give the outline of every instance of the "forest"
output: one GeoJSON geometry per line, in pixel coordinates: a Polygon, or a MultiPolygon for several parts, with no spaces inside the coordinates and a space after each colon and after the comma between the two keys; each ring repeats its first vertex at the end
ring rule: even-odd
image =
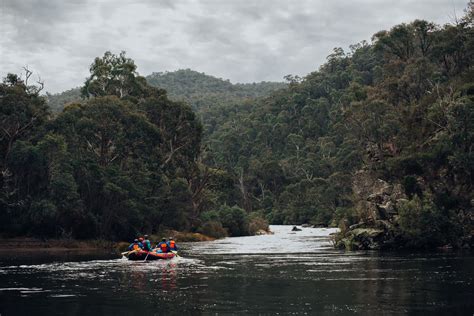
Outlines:
{"type": "Polygon", "coordinates": [[[271,224],[304,224],[341,227],[335,242],[337,247],[350,249],[474,247],[473,179],[474,163],[474,57],[473,4],[458,21],[442,26],[421,19],[375,33],[370,42],[364,41],[350,46],[348,51],[336,47],[328,56],[326,63],[303,78],[287,75],[285,83],[236,84],[189,70],[140,76],[133,61],[122,52],[118,55],[108,52],[94,60],[83,86],[58,95],[42,94],[41,87],[29,84],[28,77],[9,74],[0,85],[0,231],[3,236],[29,236],[64,238],[121,240],[134,237],[138,233],[154,233],[166,228],[198,232],[217,237],[253,234],[271,224]]]}

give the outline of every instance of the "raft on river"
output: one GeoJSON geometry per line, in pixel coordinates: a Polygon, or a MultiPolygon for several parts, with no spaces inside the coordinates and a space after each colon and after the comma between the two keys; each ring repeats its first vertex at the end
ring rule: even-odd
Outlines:
{"type": "Polygon", "coordinates": [[[132,251],[124,255],[130,260],[137,260],[135,261],[142,260],[161,260],[165,260],[175,258],[176,254],[172,252],[164,253],[157,253],[153,251],[149,252],[141,250],[139,251],[132,251]]]}

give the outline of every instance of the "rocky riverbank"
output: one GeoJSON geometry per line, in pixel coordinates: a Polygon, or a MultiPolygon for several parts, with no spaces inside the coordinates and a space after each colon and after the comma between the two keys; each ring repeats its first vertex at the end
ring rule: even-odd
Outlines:
{"type": "MultiPolygon", "coordinates": [[[[439,235],[445,233],[442,229],[446,219],[429,205],[416,197],[411,199],[407,196],[405,188],[399,183],[390,183],[376,177],[374,173],[367,170],[360,170],[354,175],[353,190],[357,202],[356,207],[360,219],[359,223],[351,225],[346,221],[340,224],[341,232],[333,236],[335,248],[353,250],[367,250],[413,248],[451,248],[474,249],[474,232],[470,230],[461,231],[448,242],[443,242],[435,238],[439,235]],[[424,232],[416,224],[422,221],[427,222],[432,225],[432,229],[424,232]]],[[[427,195],[430,191],[429,186],[425,184],[422,177],[414,178],[420,191],[427,195]]],[[[472,214],[462,214],[458,219],[460,223],[473,222],[472,214]]]]}

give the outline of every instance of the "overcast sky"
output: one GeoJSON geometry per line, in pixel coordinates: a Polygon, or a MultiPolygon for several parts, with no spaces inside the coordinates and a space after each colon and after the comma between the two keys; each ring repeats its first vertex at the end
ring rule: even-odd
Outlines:
{"type": "Polygon", "coordinates": [[[287,74],[304,75],[317,69],[334,47],[347,47],[362,40],[368,40],[376,32],[402,22],[408,22],[420,18],[443,24],[453,21],[456,16],[461,16],[468,0],[305,0],[68,0],[0,0],[0,74],[3,78],[7,72],[20,73],[24,64],[45,80],[45,91],[58,92],[81,85],[88,74],[88,69],[94,58],[109,50],[115,53],[125,50],[128,56],[135,60],[140,74],[147,75],[154,72],[189,68],[236,82],[279,81],[287,74]]]}

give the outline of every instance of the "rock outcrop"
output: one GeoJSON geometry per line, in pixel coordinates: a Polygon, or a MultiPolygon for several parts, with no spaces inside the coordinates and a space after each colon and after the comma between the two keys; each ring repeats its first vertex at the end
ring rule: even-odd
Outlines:
{"type": "Polygon", "coordinates": [[[361,219],[360,223],[353,225],[342,230],[340,234],[336,236],[335,241],[336,247],[342,249],[380,249],[392,247],[396,240],[395,227],[398,215],[397,205],[401,202],[408,200],[400,184],[391,184],[381,179],[375,177],[374,173],[368,170],[360,170],[354,175],[353,184],[354,199],[356,202],[356,208],[361,219]]]}
{"type": "Polygon", "coordinates": [[[397,204],[401,201],[405,201],[407,198],[401,185],[402,184],[390,184],[382,179],[376,178],[372,172],[365,170],[360,170],[355,175],[353,179],[353,190],[357,204],[357,208],[361,217],[367,222],[373,222],[377,220],[385,220],[392,221],[397,214],[397,204]]]}

